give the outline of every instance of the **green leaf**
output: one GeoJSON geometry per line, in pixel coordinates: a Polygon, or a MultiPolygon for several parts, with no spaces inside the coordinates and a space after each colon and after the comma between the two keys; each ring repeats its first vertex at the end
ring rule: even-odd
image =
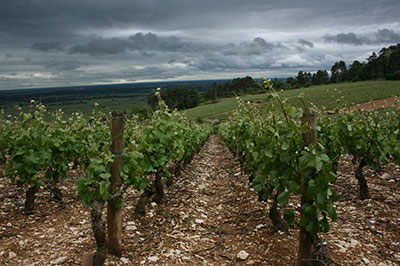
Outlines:
{"type": "Polygon", "coordinates": [[[322,232],[329,232],[330,228],[330,226],[325,213],[323,213],[323,217],[324,216],[322,220],[320,221],[321,229],[322,232]]]}
{"type": "Polygon", "coordinates": [[[285,141],[282,143],[281,149],[284,150],[288,150],[289,146],[289,143],[285,141]]]}
{"type": "Polygon", "coordinates": [[[150,184],[150,180],[147,178],[142,178],[139,182],[138,187],[137,185],[137,189],[141,191],[142,190],[143,190],[150,184]]]}
{"type": "Polygon", "coordinates": [[[79,178],[76,183],[76,184],[78,195],[81,201],[88,207],[91,205],[93,198],[93,191],[89,189],[86,183],[86,178],[79,178]]]}
{"type": "Polygon", "coordinates": [[[103,173],[99,174],[100,177],[105,180],[109,180],[110,176],[111,178],[111,173],[107,172],[105,173],[103,173]]]}
{"type": "Polygon", "coordinates": [[[262,190],[263,186],[262,184],[255,184],[252,186],[253,188],[256,192],[260,192],[262,190]]]}
{"type": "Polygon", "coordinates": [[[287,204],[289,195],[290,195],[290,192],[289,191],[285,191],[281,193],[280,193],[277,198],[278,203],[282,206],[285,206],[287,204]]]}
{"type": "Polygon", "coordinates": [[[289,209],[288,209],[284,211],[284,218],[288,223],[289,225],[293,224],[294,220],[295,216],[294,218],[294,214],[293,210],[289,209]]]}
{"type": "Polygon", "coordinates": [[[269,158],[273,158],[273,155],[271,150],[270,149],[266,149],[264,152],[265,156],[269,158]]]}
{"type": "Polygon", "coordinates": [[[103,201],[107,201],[110,195],[109,194],[110,182],[105,181],[101,181],[100,184],[100,194],[103,200],[103,201]]]}

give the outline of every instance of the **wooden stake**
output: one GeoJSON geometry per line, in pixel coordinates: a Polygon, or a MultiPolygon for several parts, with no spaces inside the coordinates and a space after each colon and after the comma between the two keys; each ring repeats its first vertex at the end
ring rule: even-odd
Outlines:
{"type": "MultiPolygon", "coordinates": [[[[122,158],[123,140],[124,120],[124,116],[121,112],[114,111],[112,114],[112,132],[111,136],[112,138],[111,151],[115,156],[113,163],[111,165],[111,177],[110,196],[117,191],[121,185],[121,177],[120,177],[122,158]]],[[[122,211],[120,208],[116,207],[117,203],[121,201],[121,197],[117,197],[108,201],[107,212],[108,243],[108,249],[110,253],[116,256],[120,257],[122,252],[122,211]]]]}
{"type": "MultiPolygon", "coordinates": [[[[299,237],[298,266],[312,266],[313,239],[309,232],[307,232],[306,228],[300,225],[299,237]]],[[[309,130],[303,136],[303,140],[304,146],[309,146],[307,145],[312,144],[316,150],[317,145],[316,117],[316,112],[307,108],[304,112],[303,119],[303,124],[307,124],[309,126],[309,130]]],[[[307,184],[306,182],[301,182],[301,207],[307,202],[306,198],[307,184]]],[[[301,208],[301,215],[303,211],[301,208]]]]}

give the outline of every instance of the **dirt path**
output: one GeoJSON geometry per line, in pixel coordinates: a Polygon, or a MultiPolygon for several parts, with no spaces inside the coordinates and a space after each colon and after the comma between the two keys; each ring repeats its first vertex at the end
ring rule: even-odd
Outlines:
{"type": "Polygon", "coordinates": [[[149,265],[151,261],[164,265],[268,265],[268,257],[287,266],[288,258],[294,251],[294,245],[279,245],[280,234],[273,229],[265,214],[266,204],[258,202],[256,194],[248,188],[247,177],[241,175],[239,166],[228,149],[220,145],[217,138],[212,136],[192,163],[175,183],[174,187],[167,192],[167,202],[159,206],[154,205],[154,210],[148,214],[144,222],[149,231],[139,230],[141,241],[149,240],[134,252],[129,259],[134,261],[133,265],[149,265]],[[242,251],[250,254],[243,262],[236,258],[237,254],[242,251]],[[271,236],[279,241],[275,243],[270,241],[271,236]]]}
{"type": "MultiPolygon", "coordinates": [[[[227,148],[221,145],[217,137],[211,136],[199,154],[195,156],[192,162],[166,191],[166,197],[163,203],[149,206],[145,217],[140,220],[133,218],[133,211],[140,193],[130,190],[125,197],[123,240],[124,251],[121,258],[108,256],[105,265],[273,265],[296,265],[298,225],[289,228],[289,235],[275,230],[266,213],[271,202],[258,202],[256,193],[249,189],[247,176],[241,173],[239,164],[227,148]],[[243,261],[236,257],[240,253],[249,255],[243,261]]],[[[0,177],[0,261],[0,265],[81,265],[83,254],[95,251],[95,246],[89,220],[88,209],[83,206],[77,198],[74,183],[78,173],[72,171],[70,179],[64,182],[62,188],[67,205],[61,206],[49,200],[51,196],[48,191],[43,190],[38,194],[37,207],[32,216],[24,216],[19,212],[23,206],[23,190],[10,183],[8,179],[0,177]]],[[[357,182],[353,176],[354,170],[351,159],[344,156],[340,163],[338,179],[334,186],[343,197],[336,205],[339,218],[337,222],[332,223],[331,233],[320,236],[327,244],[331,256],[337,265],[396,265],[400,260],[400,238],[398,234],[400,227],[400,167],[396,165],[385,166],[382,173],[378,174],[367,168],[365,173],[370,185],[371,200],[359,201],[357,182]]],[[[291,204],[298,210],[298,202],[295,198],[291,204]]]]}
{"type": "Polygon", "coordinates": [[[355,105],[354,106],[350,106],[350,111],[354,111],[363,109],[364,110],[372,110],[376,108],[378,109],[391,107],[394,106],[399,106],[399,102],[400,98],[396,96],[397,97],[392,97],[380,99],[355,105]]]}

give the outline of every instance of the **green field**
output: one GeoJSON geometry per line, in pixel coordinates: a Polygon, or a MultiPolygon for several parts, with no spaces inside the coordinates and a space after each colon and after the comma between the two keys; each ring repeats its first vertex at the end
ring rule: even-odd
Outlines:
{"type": "MultiPolygon", "coordinates": [[[[334,108],[337,104],[337,100],[350,105],[366,102],[372,100],[386,98],[395,95],[400,95],[400,81],[365,81],[361,82],[333,84],[314,86],[306,88],[297,89],[279,92],[283,96],[287,98],[294,106],[301,106],[301,102],[298,96],[304,92],[304,100],[308,106],[313,102],[317,107],[334,108]]],[[[237,104],[236,97],[224,99],[217,103],[200,106],[184,111],[189,119],[195,119],[199,118],[206,119],[217,119],[224,120],[228,118],[230,113],[236,108],[237,104]]],[[[246,101],[261,103],[266,99],[266,94],[260,94],[256,95],[251,95],[241,96],[240,98],[246,101]]]]}
{"type": "MultiPolygon", "coordinates": [[[[282,96],[287,97],[290,102],[297,106],[302,105],[298,96],[303,92],[305,96],[304,99],[307,104],[313,103],[319,107],[331,108],[335,107],[338,99],[342,102],[350,105],[368,101],[372,99],[379,99],[393,96],[394,95],[400,95],[400,81],[380,81],[369,81],[350,83],[330,84],[310,87],[279,92],[282,96]]],[[[128,92],[112,92],[102,95],[97,95],[94,90],[93,94],[74,94],[73,97],[69,95],[58,94],[54,102],[44,103],[50,112],[61,108],[67,114],[78,111],[86,115],[90,114],[93,108],[93,103],[97,102],[104,111],[118,110],[123,112],[130,113],[134,104],[147,104],[146,98],[148,91],[128,92]]],[[[183,111],[189,119],[217,119],[224,120],[228,118],[230,113],[236,108],[237,104],[236,96],[231,98],[219,99],[219,102],[210,104],[204,104],[194,108],[183,111]]],[[[0,109],[4,109],[6,114],[16,115],[18,111],[14,106],[18,104],[26,108],[26,103],[14,102],[7,102],[0,106],[0,109]]],[[[256,95],[250,95],[240,96],[243,100],[258,103],[264,102],[266,98],[266,94],[260,94],[256,95]]],[[[40,98],[45,101],[50,97],[56,97],[53,95],[40,98]]]]}
{"type": "MultiPolygon", "coordinates": [[[[61,96],[59,101],[55,103],[45,103],[46,108],[51,112],[61,109],[67,114],[70,114],[76,112],[82,112],[84,115],[89,116],[94,108],[94,102],[99,104],[99,108],[105,111],[109,111],[118,110],[126,113],[130,113],[134,104],[140,104],[147,105],[147,99],[146,101],[147,94],[141,93],[130,94],[122,94],[117,97],[113,96],[98,98],[86,99],[70,101],[63,101],[61,96]]],[[[26,103],[9,103],[11,104],[2,105],[0,109],[4,109],[5,113],[12,115],[17,115],[19,112],[16,107],[17,105],[21,106],[23,110],[27,110],[28,108],[26,103]]]]}

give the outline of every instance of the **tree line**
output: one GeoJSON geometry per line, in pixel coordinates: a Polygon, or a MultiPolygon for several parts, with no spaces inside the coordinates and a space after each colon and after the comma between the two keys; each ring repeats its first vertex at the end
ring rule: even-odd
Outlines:
{"type": "Polygon", "coordinates": [[[312,85],[318,85],[330,83],[353,82],[379,79],[396,80],[400,80],[400,42],[399,44],[390,46],[387,48],[383,47],[377,55],[374,51],[371,56],[369,56],[365,62],[361,62],[355,59],[348,67],[344,61],[337,61],[330,69],[331,74],[330,77],[326,70],[319,70],[314,73],[299,71],[297,77],[291,77],[287,78],[286,83],[291,85],[294,88],[305,87],[312,85]]]}
{"type": "MultiPolygon", "coordinates": [[[[202,102],[207,101],[215,102],[217,99],[252,93],[261,92],[258,83],[252,78],[248,76],[242,78],[235,78],[232,80],[221,82],[214,82],[212,86],[203,93],[199,93],[197,89],[192,87],[190,88],[184,86],[182,87],[172,87],[161,91],[161,97],[168,107],[172,109],[182,110],[195,107],[202,102]]],[[[153,93],[147,96],[147,104],[154,110],[157,106],[157,100],[153,93]]],[[[135,111],[139,111],[137,106],[135,111]]]]}

